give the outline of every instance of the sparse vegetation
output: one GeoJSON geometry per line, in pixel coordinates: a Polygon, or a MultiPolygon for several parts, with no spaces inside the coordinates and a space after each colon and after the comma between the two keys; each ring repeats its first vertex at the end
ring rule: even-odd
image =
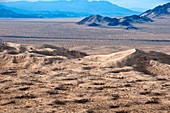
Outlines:
{"type": "Polygon", "coordinates": [[[124,113],[157,112],[166,112],[170,110],[169,105],[169,83],[170,79],[169,74],[169,66],[170,62],[169,57],[170,46],[168,40],[170,35],[169,30],[170,26],[169,19],[155,20],[155,22],[143,25],[137,24],[139,29],[136,31],[119,29],[118,27],[108,28],[95,28],[75,25],[75,23],[58,23],[54,20],[11,20],[5,21],[0,19],[0,38],[3,41],[21,42],[23,44],[7,43],[0,43],[0,112],[4,113],[21,112],[23,113],[28,112],[32,113],[37,112],[67,112],[108,113],[124,113]],[[110,55],[94,55],[95,54],[108,54],[126,49],[131,49],[123,52],[110,55]],[[84,54],[80,54],[79,51],[83,51],[84,54]],[[41,46],[45,43],[49,45],[41,46]],[[24,45],[24,43],[31,44],[29,45],[24,45]],[[93,54],[88,56],[86,53],[93,54]],[[160,53],[160,51],[165,53],[167,54],[160,53]],[[139,48],[137,49],[132,49],[130,48],[139,48]],[[144,50],[137,50],[142,48],[144,50]],[[66,50],[67,52],[60,52],[66,50]],[[146,52],[151,50],[153,52],[146,52]],[[70,49],[65,49],[63,47],[68,48],[70,49]]]}

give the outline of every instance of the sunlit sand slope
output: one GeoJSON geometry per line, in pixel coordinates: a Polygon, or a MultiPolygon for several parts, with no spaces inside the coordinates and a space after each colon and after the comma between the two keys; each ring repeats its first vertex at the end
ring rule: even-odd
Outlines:
{"type": "Polygon", "coordinates": [[[141,50],[135,49],[119,52],[107,55],[96,55],[90,56],[84,52],[72,51],[67,49],[49,45],[44,45],[40,47],[10,43],[0,43],[0,113],[67,113],[137,113],[141,112],[156,113],[162,113],[160,112],[168,113],[170,109],[170,56],[166,54],[152,51],[150,52],[146,52],[141,50]]]}

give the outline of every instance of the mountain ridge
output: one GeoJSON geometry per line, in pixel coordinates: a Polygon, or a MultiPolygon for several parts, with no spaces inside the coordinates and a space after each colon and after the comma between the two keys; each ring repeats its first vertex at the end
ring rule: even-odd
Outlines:
{"type": "Polygon", "coordinates": [[[89,2],[88,0],[79,1],[81,0],[61,1],[62,0],[58,1],[44,1],[30,2],[26,1],[10,2],[1,2],[1,4],[10,7],[12,7],[24,10],[33,11],[66,11],[78,13],[89,13],[89,12],[94,15],[97,14],[103,15],[106,16],[124,16],[136,14],[139,14],[139,12],[132,11],[132,10],[121,7],[111,3],[107,1],[93,1],[89,2]]]}
{"type": "Polygon", "coordinates": [[[15,8],[2,5],[0,5],[0,18],[61,18],[76,17],[80,17],[87,16],[90,14],[80,13],[71,12],[57,11],[52,11],[54,12],[50,11],[29,11],[15,8]],[[12,15],[10,14],[13,13],[12,15]]]}
{"type": "Polygon", "coordinates": [[[161,5],[158,6],[152,9],[146,11],[139,16],[145,17],[154,18],[159,18],[167,16],[170,16],[170,1],[169,3],[161,5]]]}
{"type": "Polygon", "coordinates": [[[95,16],[90,16],[85,18],[78,22],[76,23],[79,25],[95,26],[93,27],[98,26],[103,26],[110,27],[117,26],[121,26],[128,27],[124,29],[138,29],[131,24],[136,23],[143,23],[148,22],[152,22],[154,21],[147,17],[141,17],[137,15],[127,16],[120,18],[116,18],[104,17],[100,15],[93,15],[95,16]]]}
{"type": "Polygon", "coordinates": [[[36,16],[31,15],[27,15],[16,13],[10,10],[8,10],[4,8],[5,9],[1,8],[3,9],[0,9],[0,18],[36,18],[36,16]]]}

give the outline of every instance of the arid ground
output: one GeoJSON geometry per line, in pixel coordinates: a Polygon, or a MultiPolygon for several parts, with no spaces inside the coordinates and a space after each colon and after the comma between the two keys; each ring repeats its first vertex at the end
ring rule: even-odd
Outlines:
{"type": "Polygon", "coordinates": [[[0,39],[3,41],[7,41],[20,43],[36,45],[43,44],[51,44],[56,46],[68,48],[71,50],[76,50],[84,52],[95,55],[96,54],[108,54],[119,51],[124,50],[131,49],[135,48],[140,49],[147,51],[155,51],[162,52],[170,54],[170,41],[169,43],[170,37],[170,19],[158,19],[154,22],[142,24],[137,24],[133,26],[140,28],[137,30],[125,30],[121,28],[117,27],[113,28],[108,28],[88,27],[74,24],[82,19],[81,18],[71,19],[64,18],[66,19],[0,19],[0,39]]]}
{"type": "Polygon", "coordinates": [[[169,33],[170,25],[169,19],[159,19],[152,23],[134,25],[140,29],[136,30],[125,30],[119,27],[111,28],[102,28],[81,26],[74,23],[81,19],[0,19],[0,104],[0,113],[169,113],[170,109],[170,31],[169,33]]]}

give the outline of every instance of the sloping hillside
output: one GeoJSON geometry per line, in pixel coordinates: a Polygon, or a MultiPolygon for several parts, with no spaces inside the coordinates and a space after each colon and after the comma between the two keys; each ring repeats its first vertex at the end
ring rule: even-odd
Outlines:
{"type": "Polygon", "coordinates": [[[95,16],[90,16],[85,18],[82,20],[76,23],[80,25],[95,26],[127,26],[127,29],[138,29],[134,27],[133,28],[132,24],[135,23],[153,22],[154,21],[147,17],[141,17],[137,15],[128,16],[120,18],[113,18],[107,17],[103,17],[100,15],[93,15],[95,16]]]}
{"type": "Polygon", "coordinates": [[[168,17],[170,17],[170,3],[169,3],[162,5],[158,6],[153,9],[148,10],[140,15],[140,16],[144,17],[155,18],[168,17]]]}

